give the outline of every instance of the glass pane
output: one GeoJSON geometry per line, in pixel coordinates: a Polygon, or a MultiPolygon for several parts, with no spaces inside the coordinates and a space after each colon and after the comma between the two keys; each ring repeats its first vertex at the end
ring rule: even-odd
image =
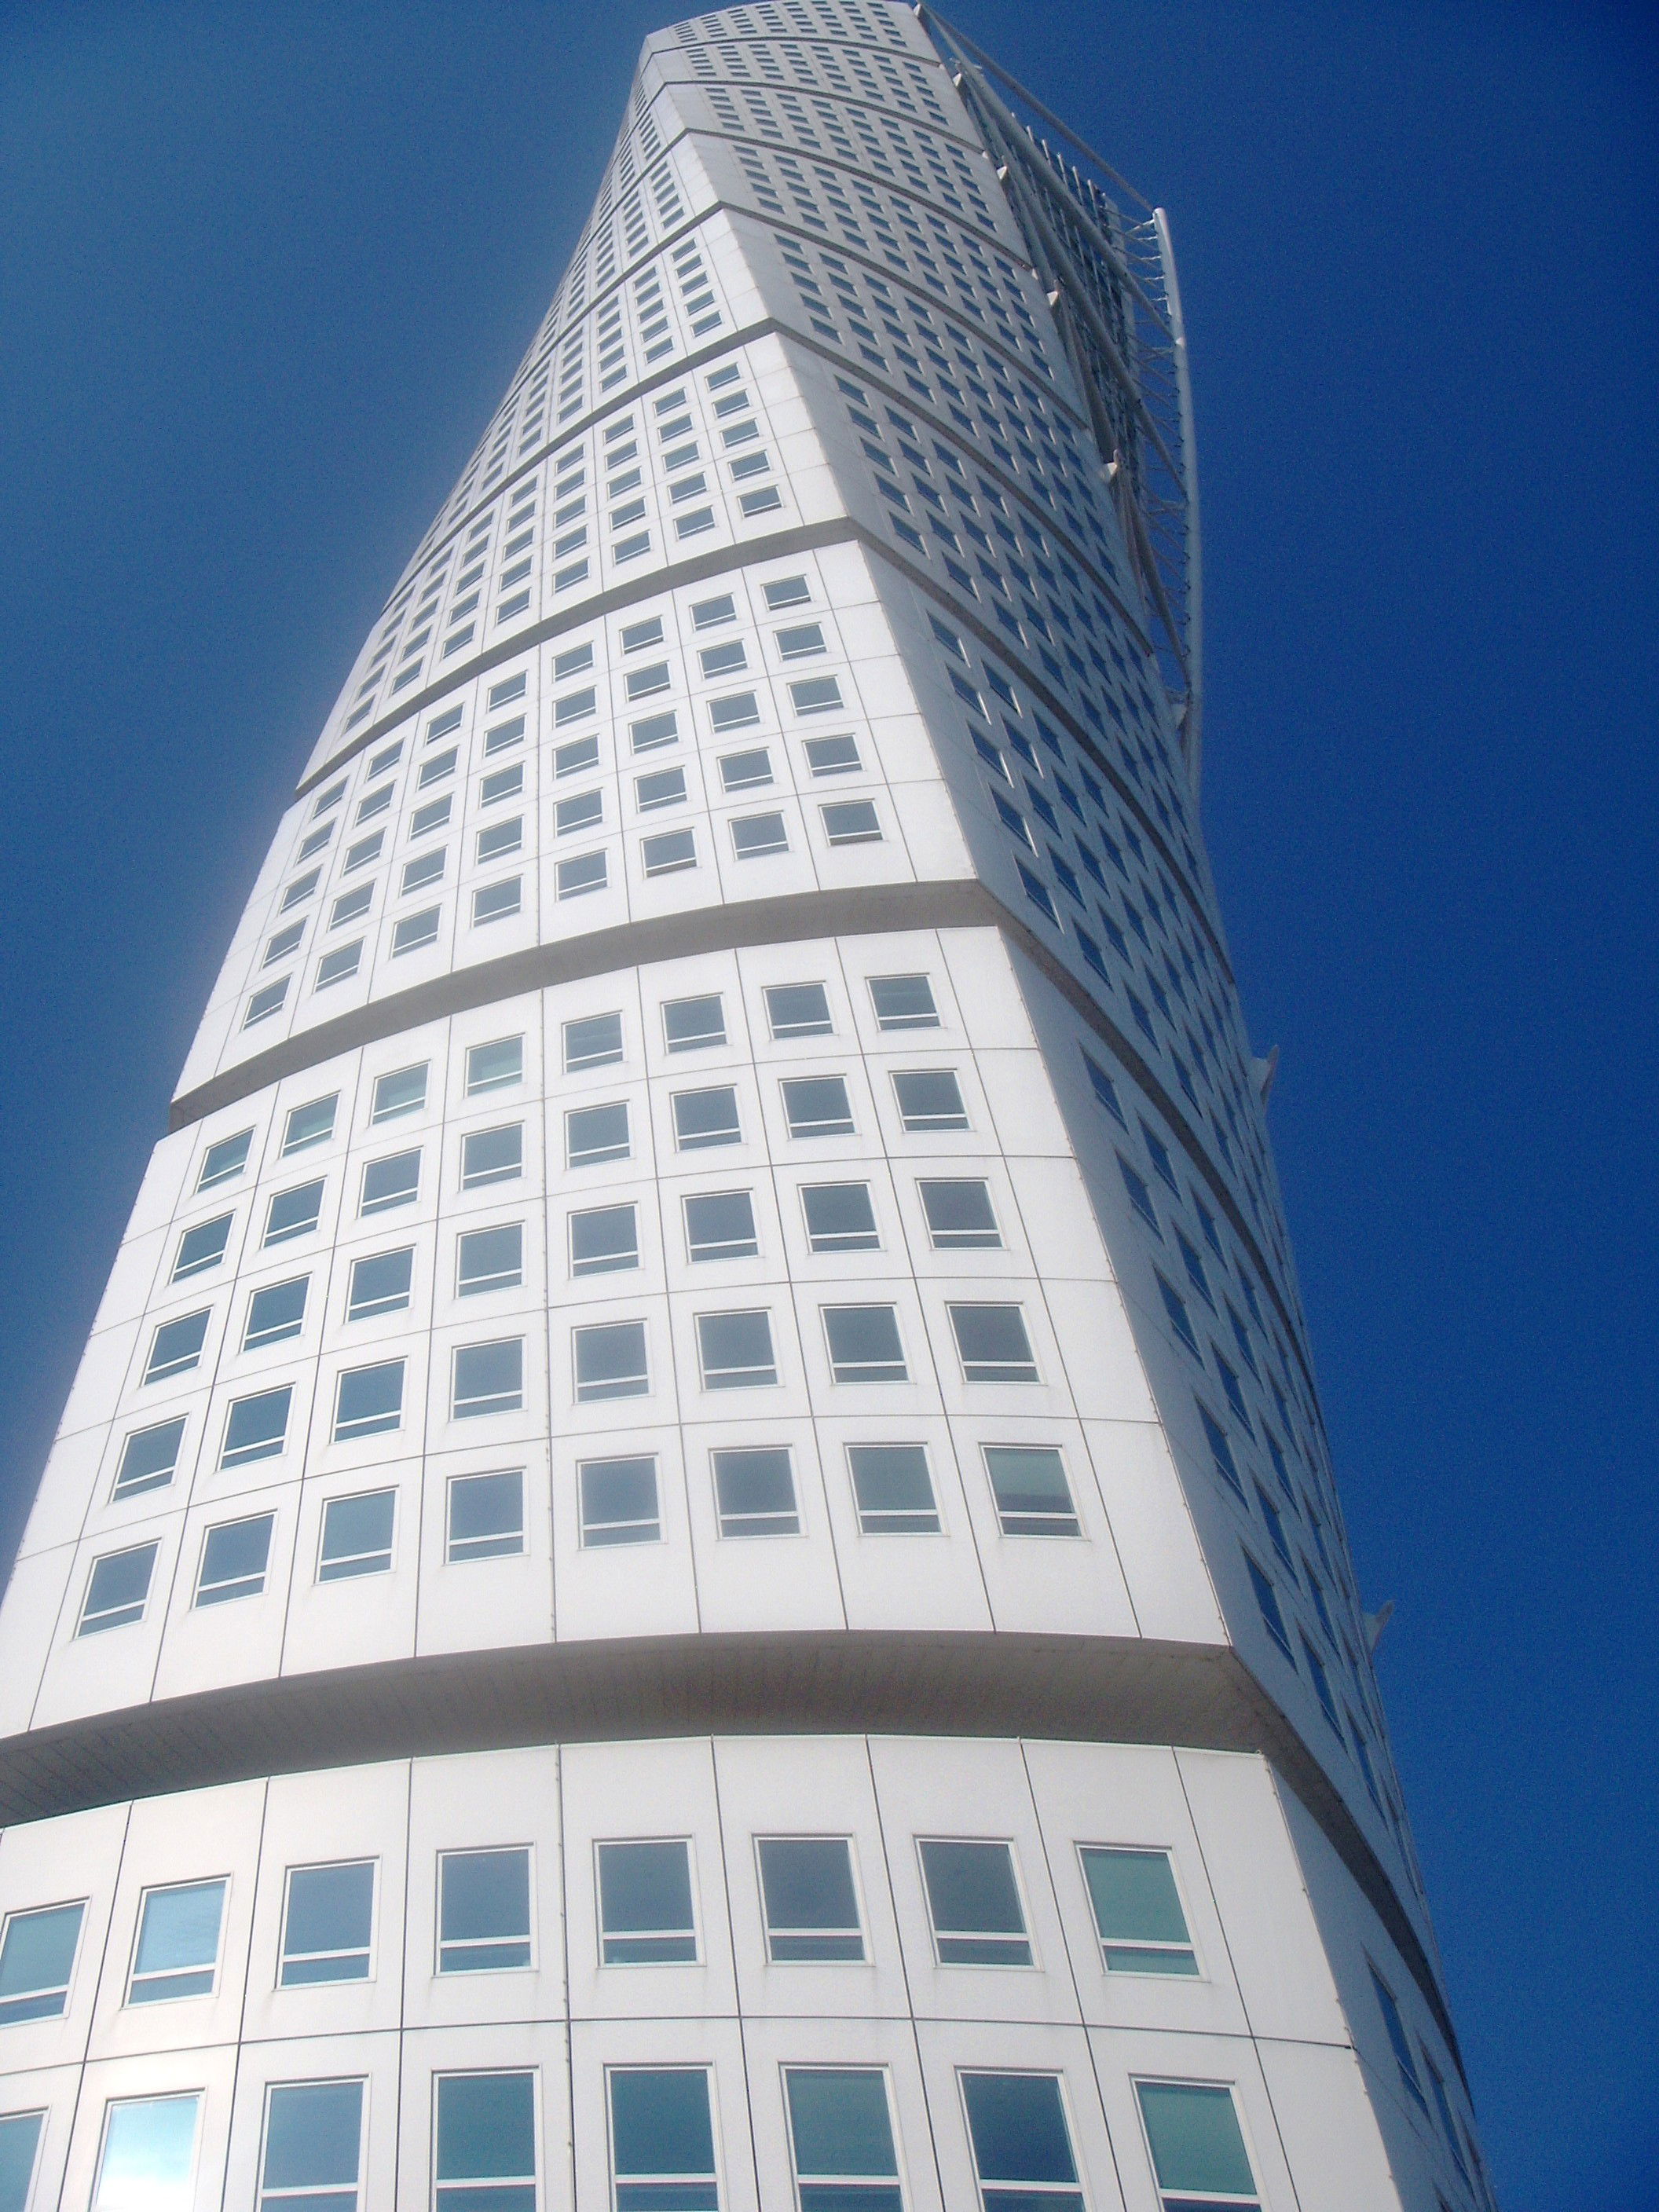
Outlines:
{"type": "Polygon", "coordinates": [[[623,1055],[622,1018],[620,1012],[611,1012],[565,1023],[563,1030],[564,1062],[567,1072],[619,1060],[623,1055]]]}
{"type": "Polygon", "coordinates": [[[84,1904],[79,1902],[13,1914],[8,1918],[0,1948],[0,2024],[31,2019],[58,2016],[62,2014],[84,1912],[84,1904]]]}
{"type": "Polygon", "coordinates": [[[523,1224],[516,1223],[461,1234],[458,1241],[458,1292],[462,1295],[475,1295],[520,1284],[523,1273],[523,1224]]]}
{"type": "Polygon", "coordinates": [[[662,1009],[665,1043],[671,1052],[725,1042],[726,1036],[721,1000],[718,994],[665,1003],[662,1009]]]}
{"type": "Polygon", "coordinates": [[[454,1356],[453,1413],[458,1419],[518,1409],[523,1399],[523,1340],[515,1339],[457,1348],[454,1356]]]}
{"type": "Polygon", "coordinates": [[[1184,1944],[1189,1938],[1167,1852],[1085,1846],[1081,1854],[1098,1932],[1103,1938],[1184,1944]]]}
{"type": "Polygon", "coordinates": [[[965,1375],[974,1380],[1009,1381],[1036,1380],[1036,1370],[1021,1309],[1014,1305],[951,1305],[949,1310],[965,1375]]]}
{"type": "Polygon", "coordinates": [[[1222,2086],[1140,2082],[1136,2085],[1159,2188],[1253,2197],[1255,2185],[1230,2088],[1222,2086]]]}
{"type": "Polygon", "coordinates": [[[979,1180],[923,1182],[919,1188],[932,1242],[939,1249],[1000,1248],[1001,1242],[986,1182],[979,1180]]]}
{"type": "Polygon", "coordinates": [[[389,1569],[395,1516],[396,1492],[386,1491],[329,1501],[325,1507],[319,1581],[331,1581],[389,1569]]]}
{"type": "Polygon", "coordinates": [[[799,1523],[793,1486],[791,1454],[787,1447],[722,1449],[712,1455],[721,1535],[732,1536],[799,1534],[799,1523]]]}
{"type": "Polygon", "coordinates": [[[222,1880],[150,1892],[144,1901],[129,2002],[137,2003],[206,1993],[213,1984],[226,1883],[222,1880]]]}
{"type": "Polygon", "coordinates": [[[274,1516],[264,1515],[210,1529],[205,1540],[196,1601],[199,1607],[258,1593],[263,1589],[274,1516]]]}
{"type": "Polygon", "coordinates": [[[401,1359],[341,1374],[338,1381],[334,1437],[338,1440],[393,1431],[400,1425],[404,1382],[404,1363],[401,1359]]]}
{"type": "Polygon", "coordinates": [[[790,2069],[786,2076],[796,2170],[800,2179],[848,2177],[896,2178],[897,2169],[884,2077],[879,2069],[790,2069]]]}
{"type": "Polygon", "coordinates": [[[656,1963],[695,1960],[696,1944],[688,1844],[683,1840],[602,1843],[597,1848],[603,1951],[605,1963],[656,1963]]]}
{"type": "Polygon", "coordinates": [[[263,2174],[264,2190],[286,2191],[329,2190],[329,2197],[307,2200],[349,2206],[355,2204],[359,2171],[363,2084],[359,2081],[276,2086],[270,2091],[263,2174]],[[331,2193],[343,2189],[349,2192],[342,2198],[331,2193]]]}
{"type": "MultiPolygon", "coordinates": [[[[439,2183],[532,2179],[535,2171],[534,2077],[527,2073],[441,2075],[437,2080],[436,2173],[439,2183]]],[[[513,2205],[518,2199],[516,2191],[477,2191],[477,2202],[491,2205],[513,2205]]],[[[465,2201],[458,2195],[448,2200],[458,2206],[465,2201]]],[[[533,2190],[523,2201],[533,2206],[533,2190]]]]}
{"type": "Polygon", "coordinates": [[[452,1479],[449,1493],[449,1553],[451,1559],[477,1559],[519,1553],[523,1550],[522,1474],[517,1471],[452,1479]]]}
{"type": "Polygon", "coordinates": [[[1011,1534],[1078,1534],[1080,1528],[1067,1486],[1060,1452],[1052,1447],[986,1446],[982,1449],[1003,1530],[1011,1534]]]}
{"type": "Polygon", "coordinates": [[[704,1388],[714,1389],[769,1384],[777,1381],[769,1315],[763,1311],[698,1316],[696,1321],[704,1388]]]}
{"type": "Polygon", "coordinates": [[[373,1917],[375,1863],[364,1862],[294,1869],[289,1873],[281,1978],[284,1986],[368,1977],[373,1917]]]}
{"type": "Polygon", "coordinates": [[[292,1395],[292,1386],[287,1386],[233,1402],[229,1412],[221,1463],[225,1468],[280,1453],[283,1446],[292,1395]]]}
{"type": "Polygon", "coordinates": [[[109,2106],[93,2212],[190,2212],[199,2096],[194,2095],[122,2101],[109,2106]]]}
{"type": "Polygon", "coordinates": [[[474,1046],[468,1050],[466,1062],[466,1089],[469,1096],[518,1083],[522,1078],[522,1038],[517,1037],[474,1046]]]}
{"type": "Polygon", "coordinates": [[[383,1312],[399,1310],[408,1305],[412,1279],[412,1249],[360,1258],[352,1264],[348,1304],[348,1319],[356,1319],[383,1312]]]}
{"type": "Polygon", "coordinates": [[[579,1328],[574,1332],[576,1397],[582,1401],[643,1394],[647,1388],[646,1339],[643,1322],[626,1322],[579,1328]]]}
{"type": "Polygon", "coordinates": [[[810,1243],[814,1251],[877,1249],[879,1241],[868,1187],[861,1182],[802,1187],[802,1197],[810,1243]]]}
{"type": "Polygon", "coordinates": [[[826,1308],[823,1312],[834,1379],[838,1382],[903,1381],[908,1377],[894,1308],[873,1305],[826,1308]]]}
{"type": "Polygon", "coordinates": [[[854,1124],[844,1079],[837,1077],[791,1079],[785,1081],[781,1086],[787,1124],[793,1136],[817,1136],[852,1133],[854,1124]]]}
{"type": "Polygon", "coordinates": [[[441,1860],[440,1967],[442,1972],[526,1967],[531,1963],[529,1855],[523,1850],[447,1854],[441,1860]]]}
{"type": "Polygon", "coordinates": [[[775,1960],[861,1960],[864,1953],[848,1841],[843,1838],[776,1838],[759,1840],[757,1849],[770,1951],[775,1960]]]}
{"type": "Polygon", "coordinates": [[[680,1149],[696,1149],[739,1141],[740,1132],[735,1091],[728,1087],[677,1094],[673,1097],[672,1104],[677,1144],[680,1149]]]}
{"type": "Polygon", "coordinates": [[[932,1839],[919,1845],[940,1960],[952,1964],[1030,1965],[1031,1957],[1010,1849],[1006,1843],[932,1839]]]}
{"type": "Polygon", "coordinates": [[[628,1156],[629,1146],[628,1109],[624,1102],[568,1112],[566,1118],[568,1163],[572,1166],[628,1156]]]}
{"type": "Polygon", "coordinates": [[[871,979],[869,987],[879,1028],[885,1030],[939,1026],[939,1018],[929,981],[924,975],[871,979]]]}
{"type": "Polygon", "coordinates": [[[933,1493],[925,1447],[919,1444],[851,1445],[847,1449],[862,1530],[867,1534],[935,1533],[941,1526],[933,1493]]]}
{"type": "Polygon", "coordinates": [[[583,1462],[579,1468],[583,1545],[594,1547],[657,1540],[660,1534],[655,1459],[649,1456],[583,1462]]]}
{"type": "Polygon", "coordinates": [[[610,2075],[613,2154],[617,2177],[706,2177],[714,2172],[713,2134],[707,2072],[701,2069],[614,2069],[610,2075]]]}
{"type": "Polygon", "coordinates": [[[243,1348],[249,1348],[298,1335],[302,1325],[307,1297],[309,1277],[303,1277],[256,1291],[250,1298],[243,1348]]]}
{"type": "Polygon", "coordinates": [[[25,2212],[45,2114],[38,2112],[0,2116],[0,2212],[25,2212]]]}
{"type": "Polygon", "coordinates": [[[636,1267],[638,1261],[638,1241],[635,1206],[626,1204],[572,1214],[569,1218],[570,1261],[573,1276],[636,1267]]]}
{"type": "Polygon", "coordinates": [[[688,1251],[695,1261],[756,1255],[757,1247],[751,1200],[747,1191],[689,1196],[684,1202],[688,1251]]]}
{"type": "Polygon", "coordinates": [[[969,1124],[956,1073],[947,1070],[896,1073],[892,1079],[904,1126],[910,1130],[965,1128],[969,1124]]]}
{"type": "Polygon", "coordinates": [[[977,2170],[983,2182],[1075,2183],[1078,2179],[1057,2077],[1041,2075],[968,2074],[962,2079],[977,2170]]]}
{"type": "Polygon", "coordinates": [[[821,982],[769,987],[764,994],[769,1024],[775,1039],[829,1033],[832,1025],[825,988],[821,982]]]}
{"type": "Polygon", "coordinates": [[[114,1486],[114,1495],[125,1496],[169,1483],[175,1470],[185,1425],[182,1417],[130,1435],[125,1443],[114,1486]]]}
{"type": "Polygon", "coordinates": [[[516,1177],[523,1172],[523,1125],[508,1125],[503,1127],[471,1133],[464,1139],[462,1151],[462,1186],[471,1188],[516,1177]]]}

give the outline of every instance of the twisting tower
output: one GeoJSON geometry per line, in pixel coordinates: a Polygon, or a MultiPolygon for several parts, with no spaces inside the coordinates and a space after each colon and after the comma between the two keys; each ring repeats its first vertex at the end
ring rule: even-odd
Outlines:
{"type": "Polygon", "coordinates": [[[1167,228],[1072,134],[946,25],[876,0],[756,0],[651,38],[594,213],[523,368],[361,653],[255,884],[137,1200],[0,1618],[0,2212],[434,2206],[436,2212],[623,2212],[1469,2208],[1488,2202],[1345,1544],[1251,1059],[1195,817],[1200,677],[1197,507],[1185,348],[1167,228]]]}

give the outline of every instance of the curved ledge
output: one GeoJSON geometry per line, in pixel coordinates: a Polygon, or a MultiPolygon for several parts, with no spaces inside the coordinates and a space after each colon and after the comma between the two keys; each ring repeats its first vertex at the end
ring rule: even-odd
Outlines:
{"type": "Polygon", "coordinates": [[[1003,1737],[1154,1744],[1255,1754],[1267,1759],[1321,1827],[1407,1963],[1461,2067],[1461,2057],[1431,1962],[1383,1867],[1318,1762],[1231,1648],[1121,1638],[913,1631],[815,1631],[623,1638],[436,1655],[244,1684],[92,1716],[0,1740],[0,1826],[21,1824],[113,1803],[275,1774],[543,1743],[711,1735],[869,1734],[1003,1737]]]}

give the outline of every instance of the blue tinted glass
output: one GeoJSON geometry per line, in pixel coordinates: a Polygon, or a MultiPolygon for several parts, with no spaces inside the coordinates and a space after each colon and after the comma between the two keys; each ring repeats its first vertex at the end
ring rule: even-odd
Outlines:
{"type": "Polygon", "coordinates": [[[356,2081],[277,2086],[270,2092],[263,2178],[264,2189],[283,2191],[355,2188],[359,2172],[362,2083],[356,2081]]]}

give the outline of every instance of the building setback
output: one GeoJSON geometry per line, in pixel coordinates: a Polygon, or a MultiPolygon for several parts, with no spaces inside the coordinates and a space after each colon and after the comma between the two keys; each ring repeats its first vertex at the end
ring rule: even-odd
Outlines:
{"type": "Polygon", "coordinates": [[[1343,1530],[1262,1112],[1197,819],[1201,651],[1192,411],[1168,230],[1085,146],[946,25],[878,0],[755,0],[649,38],[592,218],[512,388],[364,646],[253,887],[136,1202],[0,1615],[0,2212],[434,2206],[435,2212],[957,2212],[1490,2211],[1343,1530]]]}

